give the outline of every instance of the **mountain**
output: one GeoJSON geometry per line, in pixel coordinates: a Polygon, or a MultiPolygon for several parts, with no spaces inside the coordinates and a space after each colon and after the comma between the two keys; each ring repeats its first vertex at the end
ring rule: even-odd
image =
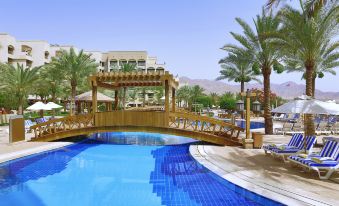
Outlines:
{"type": "MultiPolygon", "coordinates": [[[[180,85],[198,85],[205,89],[205,93],[210,94],[208,93],[214,92],[220,94],[227,92],[235,93],[240,91],[240,85],[233,85],[225,83],[226,82],[204,79],[191,79],[187,77],[179,77],[180,85]]],[[[271,90],[278,95],[286,99],[292,99],[305,93],[305,85],[296,83],[291,81],[280,84],[271,83],[271,90]]],[[[335,100],[339,101],[339,92],[324,92],[317,89],[315,95],[317,99],[328,100],[335,100]]],[[[263,86],[262,84],[255,83],[251,84],[246,84],[246,88],[262,88],[263,86]]]]}

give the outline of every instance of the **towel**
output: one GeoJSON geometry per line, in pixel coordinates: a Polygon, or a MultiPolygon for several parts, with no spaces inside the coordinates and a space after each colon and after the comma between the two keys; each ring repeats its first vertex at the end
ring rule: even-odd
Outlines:
{"type": "Polygon", "coordinates": [[[285,150],[286,147],[283,145],[281,146],[279,146],[278,149],[281,150],[285,150]]]}
{"type": "Polygon", "coordinates": [[[313,157],[310,159],[314,162],[319,163],[323,163],[323,161],[330,160],[334,160],[332,158],[328,157],[323,157],[319,158],[315,157],[313,157]]]}
{"type": "Polygon", "coordinates": [[[308,157],[308,155],[306,154],[298,154],[298,157],[304,158],[304,159],[308,157]]]}

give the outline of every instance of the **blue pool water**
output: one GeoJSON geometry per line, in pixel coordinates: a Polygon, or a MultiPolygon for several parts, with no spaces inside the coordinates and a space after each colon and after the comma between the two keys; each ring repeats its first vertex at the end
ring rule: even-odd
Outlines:
{"type": "Polygon", "coordinates": [[[103,133],[94,135],[90,139],[56,150],[37,154],[0,164],[0,205],[17,206],[23,205],[28,206],[54,205],[58,206],[79,205],[83,206],[90,205],[131,205],[141,206],[164,205],[174,206],[199,205],[280,205],[280,204],[239,187],[219,177],[194,160],[189,153],[189,146],[194,140],[188,138],[166,135],[143,133],[103,133]]]}

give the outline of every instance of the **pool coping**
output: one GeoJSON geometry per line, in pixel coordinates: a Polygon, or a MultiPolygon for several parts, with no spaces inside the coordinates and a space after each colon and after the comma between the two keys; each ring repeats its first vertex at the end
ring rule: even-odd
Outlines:
{"type": "Polygon", "coordinates": [[[0,155],[0,163],[3,163],[20,158],[36,154],[43,152],[49,151],[61,148],[75,143],[72,142],[52,142],[49,144],[23,149],[21,151],[21,149],[16,151],[3,154],[0,155]]]}
{"type": "MultiPolygon", "coordinates": [[[[204,145],[191,145],[189,149],[191,155],[194,159],[207,168],[211,171],[230,182],[257,194],[268,198],[281,203],[289,205],[331,205],[326,203],[312,199],[296,193],[274,186],[268,184],[264,184],[259,182],[253,181],[253,178],[250,178],[240,173],[237,173],[232,171],[228,171],[218,165],[218,163],[213,160],[209,156],[204,150],[204,145]]],[[[228,164],[232,164],[230,161],[228,164]]]]}

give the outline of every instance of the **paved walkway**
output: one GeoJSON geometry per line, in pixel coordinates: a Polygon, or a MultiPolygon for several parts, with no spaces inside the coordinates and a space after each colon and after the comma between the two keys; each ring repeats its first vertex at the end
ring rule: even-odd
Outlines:
{"type": "MultiPolygon", "coordinates": [[[[298,168],[291,167],[289,164],[286,164],[267,155],[260,149],[247,150],[236,147],[224,147],[209,145],[194,145],[190,147],[190,151],[193,157],[209,169],[226,179],[245,188],[249,189],[270,198],[284,203],[290,205],[339,205],[339,173],[335,174],[330,180],[319,180],[317,174],[302,171],[298,168]]],[[[280,136],[273,138],[272,136],[267,138],[266,142],[278,139],[279,142],[283,141],[288,141],[289,137],[280,136]]]]}

